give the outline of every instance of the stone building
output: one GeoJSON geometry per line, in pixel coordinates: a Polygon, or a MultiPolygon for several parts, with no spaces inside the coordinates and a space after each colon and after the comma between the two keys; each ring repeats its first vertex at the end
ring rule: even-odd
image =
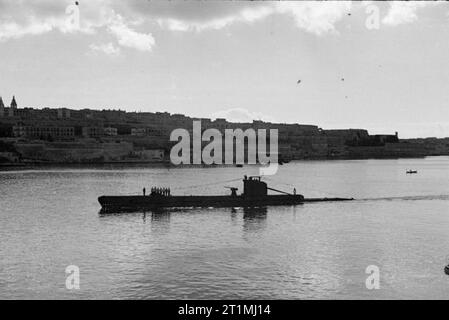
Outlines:
{"type": "Polygon", "coordinates": [[[106,127],[105,129],[104,127],[104,135],[109,136],[116,136],[118,135],[118,131],[117,128],[110,127],[106,127]]]}
{"type": "Polygon", "coordinates": [[[104,136],[104,128],[100,127],[95,127],[91,126],[93,127],[83,127],[82,130],[82,136],[88,138],[98,138],[104,136]]]}
{"type": "Polygon", "coordinates": [[[131,135],[134,136],[141,136],[139,137],[145,136],[147,135],[147,131],[146,128],[132,128],[131,131],[131,135]]]}
{"type": "Polygon", "coordinates": [[[59,110],[58,108],[57,115],[58,119],[60,119],[67,118],[67,119],[71,117],[71,113],[69,109],[61,108],[59,110]]]}
{"type": "Polygon", "coordinates": [[[73,127],[68,127],[46,126],[33,126],[17,125],[13,127],[13,135],[16,137],[22,137],[38,139],[59,138],[73,138],[75,134],[75,131],[73,127]]]}

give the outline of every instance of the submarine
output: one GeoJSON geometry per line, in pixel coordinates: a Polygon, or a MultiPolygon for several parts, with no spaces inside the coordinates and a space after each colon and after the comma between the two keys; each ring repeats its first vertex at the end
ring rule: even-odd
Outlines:
{"type": "Polygon", "coordinates": [[[269,206],[292,205],[298,205],[307,202],[332,201],[342,201],[353,200],[353,198],[316,198],[306,199],[302,194],[290,193],[268,187],[267,183],[261,180],[261,176],[244,176],[243,183],[243,193],[237,194],[238,188],[228,187],[231,191],[231,195],[201,196],[181,196],[171,195],[170,192],[162,192],[157,188],[152,188],[152,192],[148,195],[114,196],[101,196],[97,199],[102,208],[101,213],[126,212],[133,212],[147,209],[170,208],[195,207],[256,207],[269,206]],[[274,195],[268,194],[269,190],[279,193],[274,195]]]}

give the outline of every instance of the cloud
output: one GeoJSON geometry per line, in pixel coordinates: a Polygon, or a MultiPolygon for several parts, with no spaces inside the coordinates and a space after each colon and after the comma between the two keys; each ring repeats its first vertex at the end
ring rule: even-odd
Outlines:
{"type": "Polygon", "coordinates": [[[151,51],[153,46],[155,45],[155,40],[151,33],[146,34],[137,32],[124,23],[122,16],[117,15],[112,23],[108,27],[109,32],[116,36],[118,42],[120,46],[126,47],[133,48],[137,50],[144,51],[151,51]]]}
{"type": "Polygon", "coordinates": [[[105,28],[117,36],[120,45],[145,51],[149,51],[154,44],[154,39],[150,33],[138,33],[129,27],[136,20],[143,22],[157,22],[161,28],[174,31],[193,31],[218,30],[239,23],[250,24],[264,19],[272,15],[287,15],[292,17],[298,28],[316,34],[321,34],[335,31],[335,25],[345,14],[351,6],[351,2],[337,1],[322,2],[308,1],[284,1],[278,2],[256,1],[155,1],[130,0],[126,1],[106,0],[98,0],[80,1],[80,27],[74,31],[71,27],[67,8],[74,5],[72,1],[37,0],[33,1],[0,0],[0,39],[5,40],[17,38],[29,35],[35,35],[57,30],[65,33],[70,32],[96,33],[100,29],[105,28]]]}
{"type": "Polygon", "coordinates": [[[395,1],[390,3],[390,6],[387,14],[382,21],[384,24],[392,26],[397,26],[397,25],[410,23],[415,21],[418,19],[417,12],[418,8],[422,8],[430,4],[428,1],[395,1]]]}
{"type": "MultiPolygon", "coordinates": [[[[231,7],[234,11],[225,10],[221,16],[217,10],[212,10],[212,14],[196,14],[190,13],[183,15],[177,12],[171,16],[166,14],[167,9],[162,16],[157,18],[157,21],[161,27],[174,31],[200,31],[213,29],[218,30],[236,23],[252,23],[275,14],[288,15],[293,17],[297,27],[303,30],[319,35],[329,32],[335,32],[335,24],[344,17],[351,7],[351,2],[347,1],[316,2],[312,1],[297,1],[263,2],[250,2],[237,6],[233,3],[231,7]]],[[[212,2],[206,5],[204,2],[197,2],[196,6],[205,7],[214,7],[216,2],[212,2]]],[[[220,3],[219,8],[224,4],[220,3]]]]}
{"type": "Polygon", "coordinates": [[[41,17],[31,14],[25,17],[19,17],[19,19],[13,19],[12,16],[5,16],[0,13],[0,41],[5,41],[11,39],[17,39],[29,35],[40,35],[54,30],[58,30],[64,33],[71,32],[73,29],[73,22],[65,17],[49,16],[41,17]]]}
{"type": "MultiPolygon", "coordinates": [[[[151,33],[139,33],[129,26],[136,25],[136,20],[129,19],[129,23],[122,15],[117,14],[115,10],[123,10],[123,7],[114,5],[114,1],[102,0],[94,0],[84,1],[79,7],[72,2],[43,0],[29,2],[12,0],[0,0],[0,41],[4,41],[12,39],[17,39],[29,35],[37,35],[47,33],[53,31],[59,31],[63,33],[79,33],[94,34],[100,31],[106,30],[115,37],[118,45],[123,47],[132,48],[141,51],[150,51],[155,44],[155,40],[151,33]]],[[[110,54],[117,54],[117,49],[111,42],[110,44],[90,47],[91,50],[100,51],[110,54]]]]}
{"type": "Polygon", "coordinates": [[[345,15],[351,7],[351,2],[337,1],[316,2],[312,1],[282,1],[278,2],[258,1],[155,1],[130,0],[126,1],[110,0],[98,0],[80,1],[80,6],[75,6],[73,1],[36,0],[32,1],[0,0],[0,41],[16,39],[30,35],[37,35],[51,32],[97,34],[103,32],[113,35],[117,41],[116,45],[145,52],[151,51],[156,42],[154,35],[143,28],[156,25],[161,28],[172,31],[197,32],[208,30],[219,30],[235,24],[250,24],[265,19],[270,16],[279,15],[289,16],[298,28],[304,31],[318,35],[329,33],[336,33],[336,25],[345,15]],[[73,23],[73,13],[79,9],[79,23],[75,29],[73,23]],[[137,31],[138,26],[142,31],[137,31]]]}
{"type": "Polygon", "coordinates": [[[82,20],[79,14],[79,7],[70,2],[42,0],[36,1],[24,1],[0,0],[0,41],[4,41],[12,39],[17,39],[29,35],[37,35],[47,33],[53,31],[59,31],[63,33],[71,33],[75,32],[86,33],[94,33],[96,28],[103,26],[108,21],[112,11],[106,6],[101,5],[102,1],[98,0],[91,0],[88,5],[84,6],[82,20]]]}
{"type": "Polygon", "coordinates": [[[212,115],[212,118],[224,118],[231,122],[244,123],[252,122],[254,120],[262,120],[272,122],[276,122],[272,117],[264,115],[260,113],[250,111],[244,108],[230,108],[230,109],[218,111],[212,115]]]}
{"type": "Polygon", "coordinates": [[[118,56],[120,53],[120,48],[115,46],[114,44],[110,42],[111,43],[99,44],[100,45],[95,44],[91,44],[89,47],[92,52],[101,52],[107,55],[112,56],[118,56]]]}
{"type": "Polygon", "coordinates": [[[251,9],[267,6],[267,2],[259,1],[252,2],[248,1],[154,1],[128,0],[126,7],[131,14],[140,14],[149,18],[166,19],[172,19],[189,23],[201,23],[233,16],[246,8],[251,9]]]}
{"type": "Polygon", "coordinates": [[[318,6],[316,2],[302,1],[284,1],[286,2],[281,1],[277,3],[276,2],[277,12],[293,16],[296,23],[297,27],[306,31],[319,35],[330,32],[336,32],[335,24],[345,16],[351,8],[351,1],[340,1],[320,2],[318,6]]]}
{"type": "Polygon", "coordinates": [[[195,31],[200,32],[206,30],[218,30],[238,22],[251,23],[264,18],[274,13],[274,8],[270,6],[256,6],[252,7],[244,7],[231,14],[224,16],[219,16],[196,20],[177,18],[166,17],[157,19],[158,24],[162,27],[174,31],[195,31]]]}
{"type": "Polygon", "coordinates": [[[5,21],[0,24],[0,41],[5,41],[11,39],[17,39],[22,37],[26,35],[37,35],[45,33],[50,31],[54,28],[51,24],[47,23],[41,23],[31,22],[25,25],[21,25],[13,21],[5,21]]]}

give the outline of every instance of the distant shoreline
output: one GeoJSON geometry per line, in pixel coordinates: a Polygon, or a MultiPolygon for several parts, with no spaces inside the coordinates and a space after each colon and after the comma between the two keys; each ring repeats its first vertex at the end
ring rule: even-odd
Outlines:
{"type": "MultiPolygon", "coordinates": [[[[168,169],[181,168],[217,168],[236,167],[236,169],[242,169],[237,167],[234,165],[228,165],[224,164],[220,165],[193,165],[195,164],[187,165],[173,165],[168,162],[129,162],[90,162],[78,163],[56,162],[38,162],[16,163],[4,163],[0,164],[0,172],[9,169],[22,169],[45,168],[103,168],[107,167],[126,168],[140,167],[155,168],[164,168],[168,169]]],[[[291,160],[291,163],[297,162],[330,161],[328,162],[337,161],[376,160],[388,160],[411,159],[423,159],[429,157],[447,157],[449,155],[440,155],[415,156],[399,157],[370,157],[348,158],[323,158],[303,159],[291,160]]],[[[259,166],[261,165],[244,164],[243,167],[250,166],[259,166]]],[[[287,163],[279,166],[287,166],[290,164],[287,163]]]]}

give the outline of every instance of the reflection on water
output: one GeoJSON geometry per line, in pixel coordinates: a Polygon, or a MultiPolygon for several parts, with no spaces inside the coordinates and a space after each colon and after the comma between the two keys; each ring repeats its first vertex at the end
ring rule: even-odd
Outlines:
{"type": "Polygon", "coordinates": [[[151,214],[151,222],[154,223],[161,223],[168,224],[170,221],[170,211],[168,210],[164,210],[160,211],[153,211],[151,214]]]}
{"type": "Polygon", "coordinates": [[[246,232],[257,232],[259,231],[266,226],[267,212],[268,212],[267,207],[255,207],[251,208],[243,208],[243,230],[246,232]]]}
{"type": "Polygon", "coordinates": [[[100,210],[98,214],[101,220],[110,220],[125,221],[133,218],[137,219],[137,218],[141,219],[143,225],[150,221],[152,230],[156,232],[169,232],[170,217],[172,212],[179,212],[179,209],[161,208],[159,209],[154,209],[142,211],[132,212],[109,212],[105,213],[104,211],[100,210]]]}
{"type": "MultiPolygon", "coordinates": [[[[170,217],[172,213],[178,213],[183,212],[188,215],[188,211],[185,211],[179,208],[161,208],[159,209],[154,209],[143,212],[122,212],[110,213],[112,212],[105,213],[102,211],[99,212],[99,216],[104,219],[107,218],[122,218],[125,216],[141,216],[144,224],[145,224],[150,216],[151,220],[151,225],[156,230],[168,229],[170,222],[170,217]]],[[[257,232],[266,226],[266,223],[268,211],[268,207],[245,207],[243,208],[221,208],[224,212],[229,211],[231,219],[234,223],[238,221],[239,212],[243,212],[242,218],[243,222],[243,232],[257,232]]],[[[197,209],[205,212],[203,213],[207,215],[207,211],[212,209],[201,208],[197,209]]]]}
{"type": "Polygon", "coordinates": [[[162,210],[158,211],[153,211],[151,214],[151,228],[152,232],[157,232],[162,234],[167,233],[170,231],[170,218],[171,214],[169,210],[162,210]]]}
{"type": "MultiPolygon", "coordinates": [[[[180,208],[157,208],[149,210],[143,212],[139,211],[135,212],[110,212],[106,213],[100,210],[99,214],[100,218],[104,219],[108,218],[113,219],[115,218],[120,219],[126,216],[141,216],[144,224],[145,224],[150,216],[151,226],[156,230],[168,229],[170,222],[170,217],[172,213],[178,213],[182,212],[188,214],[189,210],[184,210],[180,208]]],[[[262,207],[227,208],[218,209],[226,212],[229,210],[231,219],[234,223],[238,221],[238,216],[239,212],[243,212],[242,218],[243,222],[243,232],[256,232],[265,227],[268,212],[268,208],[266,206],[262,207]]],[[[198,208],[205,213],[213,208],[198,208]]]]}

